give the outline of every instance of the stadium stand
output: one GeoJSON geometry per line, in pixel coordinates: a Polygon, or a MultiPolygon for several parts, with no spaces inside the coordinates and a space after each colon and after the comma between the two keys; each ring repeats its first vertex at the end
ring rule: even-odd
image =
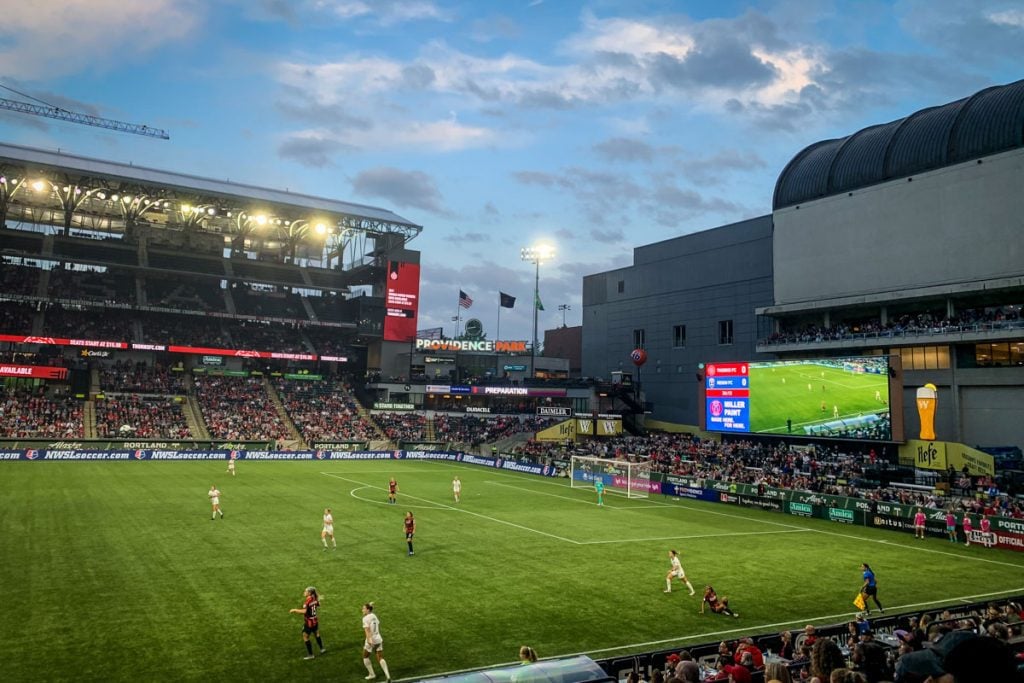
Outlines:
{"type": "Polygon", "coordinates": [[[207,428],[213,438],[221,439],[265,441],[287,438],[287,431],[264,387],[261,379],[225,376],[195,377],[195,391],[207,428]]]}
{"type": "Polygon", "coordinates": [[[418,441],[426,438],[426,417],[418,413],[395,413],[386,412],[382,413],[375,413],[373,416],[387,437],[394,441],[418,441]]]}
{"type": "Polygon", "coordinates": [[[9,438],[83,438],[82,404],[75,400],[55,393],[48,395],[43,388],[33,389],[11,389],[0,386],[0,435],[9,438]]]}
{"type": "Polygon", "coordinates": [[[230,348],[260,350],[271,350],[292,353],[312,353],[303,341],[298,328],[290,324],[259,320],[247,321],[225,321],[223,326],[230,339],[230,348]]]}
{"type": "Polygon", "coordinates": [[[150,343],[229,348],[231,341],[222,328],[221,319],[192,315],[177,315],[153,313],[139,313],[135,315],[141,320],[144,342],[150,343]]]}
{"type": "Polygon", "coordinates": [[[32,321],[35,314],[35,308],[30,304],[14,301],[0,301],[0,331],[6,333],[27,335],[32,333],[32,321]]]}
{"type": "Polygon", "coordinates": [[[182,282],[180,278],[165,279],[148,274],[145,278],[145,288],[148,305],[185,310],[225,312],[226,308],[222,292],[216,280],[198,280],[194,282],[182,282]]]}
{"type": "Polygon", "coordinates": [[[180,404],[166,398],[131,396],[115,398],[111,397],[96,403],[95,411],[97,436],[106,438],[175,439],[190,439],[191,434],[180,404]]]}
{"type": "Polygon", "coordinates": [[[437,415],[434,420],[437,439],[467,445],[474,448],[482,444],[507,438],[515,434],[533,432],[543,429],[553,424],[554,420],[547,418],[528,417],[524,419],[517,417],[500,417],[487,418],[472,416],[455,416],[437,415]]]}
{"type": "Polygon", "coordinates": [[[136,304],[135,279],[131,273],[123,269],[110,268],[105,272],[74,270],[67,268],[55,268],[50,271],[48,287],[48,296],[56,298],[88,300],[106,303],[136,304]]]}
{"type": "Polygon", "coordinates": [[[317,353],[321,355],[342,356],[347,356],[352,355],[352,351],[337,328],[308,326],[302,331],[312,343],[317,353]]]}
{"type": "Polygon", "coordinates": [[[0,293],[33,296],[37,293],[41,272],[39,268],[9,264],[0,260],[0,293]]]}
{"type": "Polygon", "coordinates": [[[70,309],[55,304],[46,309],[44,318],[43,331],[47,336],[64,337],[72,337],[99,340],[133,342],[132,326],[136,317],[131,312],[113,309],[105,309],[101,311],[93,309],[70,309]]]}
{"type": "Polygon", "coordinates": [[[307,444],[311,445],[317,441],[365,441],[377,436],[372,425],[358,413],[358,404],[343,384],[328,381],[316,382],[278,378],[274,383],[286,411],[307,444]]]}
{"type": "Polygon", "coordinates": [[[161,365],[152,366],[143,362],[117,361],[112,364],[99,365],[101,387],[105,392],[116,393],[178,395],[186,393],[185,383],[181,373],[176,373],[161,365]]]}
{"type": "Polygon", "coordinates": [[[276,317],[300,320],[309,320],[306,312],[298,295],[279,289],[275,291],[266,291],[242,285],[232,286],[232,295],[238,314],[265,317],[276,317]]]}

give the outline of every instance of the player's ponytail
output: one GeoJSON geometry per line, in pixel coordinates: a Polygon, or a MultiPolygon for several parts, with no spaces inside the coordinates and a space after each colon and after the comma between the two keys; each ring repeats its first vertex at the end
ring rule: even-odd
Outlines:
{"type": "Polygon", "coordinates": [[[368,610],[369,612],[373,612],[374,607],[374,603],[372,601],[364,604],[364,608],[368,610]]]}

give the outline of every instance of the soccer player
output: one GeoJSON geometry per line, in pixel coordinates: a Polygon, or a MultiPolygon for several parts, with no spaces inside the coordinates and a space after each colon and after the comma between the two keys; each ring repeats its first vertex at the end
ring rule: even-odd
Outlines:
{"type": "Polygon", "coordinates": [[[235,476],[236,472],[236,468],[235,459],[232,455],[228,461],[227,472],[234,476],[235,476]]]}
{"type": "Polygon", "coordinates": [[[875,401],[878,402],[882,402],[882,397],[880,391],[881,390],[876,390],[875,393],[875,401]]]}
{"type": "Polygon", "coordinates": [[[378,662],[388,682],[391,680],[388,666],[383,657],[382,644],[378,617],[373,613],[374,607],[373,601],[363,604],[362,611],[362,624],[364,632],[363,662],[368,672],[365,680],[372,680],[376,677],[370,657],[371,653],[376,652],[378,662]]]}
{"type": "Polygon", "coordinates": [[[833,418],[839,418],[840,412],[839,414],[839,409],[837,405],[834,405],[833,412],[833,418]]]}
{"type": "Polygon", "coordinates": [[[222,493],[217,489],[215,485],[212,484],[207,496],[210,498],[212,509],[211,521],[215,520],[218,513],[222,519],[224,514],[220,507],[219,499],[222,493]]]}
{"type": "Polygon", "coordinates": [[[332,512],[330,508],[325,508],[323,518],[323,526],[321,534],[321,538],[325,552],[328,549],[327,538],[330,537],[334,550],[338,549],[337,548],[336,540],[334,535],[333,520],[332,512]]]}
{"type": "Polygon", "coordinates": [[[597,506],[603,506],[603,501],[604,483],[602,478],[596,477],[594,480],[594,486],[597,496],[597,506]]]}
{"type": "Polygon", "coordinates": [[[956,524],[956,519],[951,509],[946,513],[946,526],[947,532],[950,542],[957,543],[956,524]]]}
{"type": "Polygon", "coordinates": [[[925,527],[926,517],[921,508],[919,507],[914,517],[915,538],[925,539],[925,527]]]}
{"type": "Polygon", "coordinates": [[[457,474],[454,478],[452,483],[454,500],[456,503],[460,502],[461,490],[462,485],[460,480],[457,474]]]}
{"type": "Polygon", "coordinates": [[[991,523],[987,515],[983,515],[980,524],[980,529],[982,536],[982,542],[987,547],[991,547],[995,545],[995,540],[993,535],[991,532],[991,523]]]}
{"type": "Polygon", "coordinates": [[[671,581],[673,577],[678,578],[686,584],[689,590],[689,595],[694,595],[695,591],[692,585],[687,578],[680,562],[677,551],[673,549],[669,551],[669,555],[671,567],[666,576],[666,588],[665,593],[671,593],[671,581]]]}
{"type": "Polygon", "coordinates": [[[396,504],[396,495],[398,491],[398,486],[396,481],[394,477],[390,477],[388,484],[388,500],[389,504],[396,504]]]}
{"type": "Polygon", "coordinates": [[[416,528],[416,524],[412,511],[407,511],[404,520],[404,527],[408,550],[408,555],[410,556],[414,555],[413,540],[416,528]]]}
{"type": "Polygon", "coordinates": [[[706,584],[700,610],[700,614],[704,614],[704,607],[706,603],[714,614],[725,614],[737,618],[739,617],[738,613],[733,612],[728,605],[729,600],[726,596],[718,597],[712,586],[706,584]]]}
{"type": "Polygon", "coordinates": [[[867,563],[862,563],[862,575],[864,582],[860,591],[864,597],[865,607],[865,614],[870,616],[870,610],[867,606],[867,598],[872,598],[880,613],[884,613],[884,610],[877,598],[877,582],[875,574],[867,563]]]}
{"type": "Polygon", "coordinates": [[[302,607],[289,610],[289,613],[304,614],[304,622],[302,636],[307,652],[304,660],[311,660],[315,658],[310,640],[310,634],[314,635],[321,654],[326,653],[319,632],[318,618],[319,602],[317,591],[312,585],[304,590],[304,602],[302,607]]]}

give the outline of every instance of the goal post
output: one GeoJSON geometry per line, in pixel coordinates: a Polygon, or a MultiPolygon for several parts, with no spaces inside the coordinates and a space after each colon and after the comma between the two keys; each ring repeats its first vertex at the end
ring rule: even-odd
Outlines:
{"type": "Polygon", "coordinates": [[[570,487],[575,488],[593,488],[596,479],[600,479],[604,482],[605,492],[622,494],[630,498],[648,498],[651,486],[651,461],[633,462],[626,460],[573,455],[570,464],[570,487]]]}

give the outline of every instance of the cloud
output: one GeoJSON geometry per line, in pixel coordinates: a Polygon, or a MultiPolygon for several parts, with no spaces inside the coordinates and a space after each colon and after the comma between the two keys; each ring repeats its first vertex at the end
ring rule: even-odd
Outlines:
{"type": "Polygon", "coordinates": [[[620,229],[614,229],[605,231],[594,228],[590,230],[590,237],[599,242],[609,244],[622,242],[625,238],[623,231],[620,229]]]}
{"type": "Polygon", "coordinates": [[[49,0],[45,2],[19,2],[5,3],[0,32],[0,73],[15,74],[22,80],[56,77],[131,62],[167,44],[180,41],[194,34],[202,21],[204,4],[194,0],[49,0]]]}
{"type": "Polygon", "coordinates": [[[294,161],[302,165],[314,168],[321,168],[333,165],[332,156],[346,147],[333,139],[312,135],[308,136],[294,135],[288,137],[279,144],[277,150],[278,155],[284,159],[294,161]]]}
{"type": "Polygon", "coordinates": [[[477,232],[458,232],[453,234],[443,237],[444,240],[459,244],[488,242],[491,241],[491,236],[485,233],[477,232]]]}
{"type": "Polygon", "coordinates": [[[451,214],[444,206],[443,199],[434,179],[425,173],[418,171],[409,172],[389,167],[379,167],[359,173],[351,182],[353,190],[357,195],[382,198],[397,206],[421,209],[435,214],[446,215],[451,214]]]}
{"type": "Polygon", "coordinates": [[[488,43],[497,40],[516,40],[520,38],[523,32],[520,24],[508,16],[495,16],[484,19],[479,19],[472,22],[470,30],[470,36],[475,42],[488,43]]]}
{"type": "Polygon", "coordinates": [[[594,146],[595,152],[606,161],[613,162],[650,162],[654,159],[655,151],[649,144],[640,140],[619,137],[606,140],[594,146]]]}
{"type": "Polygon", "coordinates": [[[735,171],[747,171],[765,168],[767,164],[757,153],[751,150],[743,151],[732,149],[723,149],[709,156],[689,159],[681,164],[681,169],[684,176],[693,183],[700,186],[709,186],[721,183],[725,174],[735,171]]]}

